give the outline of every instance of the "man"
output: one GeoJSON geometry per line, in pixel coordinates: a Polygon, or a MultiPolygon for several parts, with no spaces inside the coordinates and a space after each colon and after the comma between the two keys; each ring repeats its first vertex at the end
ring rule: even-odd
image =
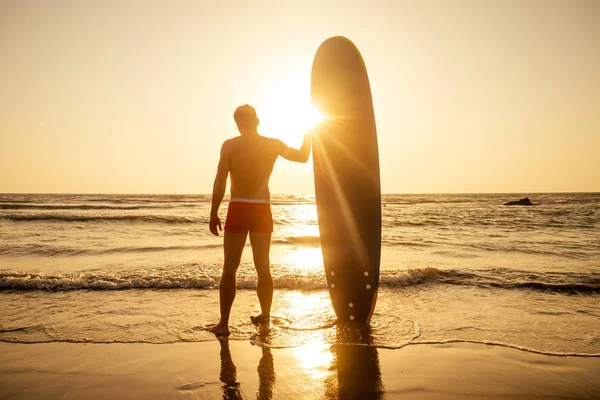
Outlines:
{"type": "Polygon", "coordinates": [[[222,230],[218,210],[225,193],[227,178],[231,173],[231,196],[224,231],[224,260],[223,271],[220,283],[220,306],[221,320],[211,330],[218,335],[226,337],[229,333],[229,320],[230,312],[236,293],[236,274],[249,231],[255,267],[258,275],[257,292],[262,313],[256,317],[251,317],[253,322],[260,327],[261,332],[268,332],[273,290],[273,282],[270,270],[269,252],[273,223],[270,205],[269,181],[275,162],[279,156],[291,161],[306,163],[309,157],[311,142],[309,135],[305,135],[301,149],[290,148],[279,140],[263,137],[257,131],[259,120],[253,107],[249,105],[242,105],[235,110],[234,118],[241,136],[225,141],[222,147],[218,168],[213,188],[212,205],[209,224],[211,233],[218,236],[218,229],[222,230]]]}

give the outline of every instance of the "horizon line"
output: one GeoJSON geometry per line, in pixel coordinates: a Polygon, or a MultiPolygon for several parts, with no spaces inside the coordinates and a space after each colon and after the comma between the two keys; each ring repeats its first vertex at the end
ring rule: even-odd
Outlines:
{"type": "MultiPolygon", "coordinates": [[[[99,195],[122,196],[213,196],[209,193],[115,193],[87,192],[0,192],[0,195],[99,195]]],[[[600,191],[527,191],[520,191],[518,192],[407,192],[403,193],[399,192],[393,192],[381,193],[382,196],[387,195],[467,195],[514,194],[600,194],[600,191]]],[[[271,196],[315,196],[315,193],[301,193],[297,194],[281,193],[272,193],[271,196]]],[[[225,197],[231,196],[226,194],[225,197]]]]}

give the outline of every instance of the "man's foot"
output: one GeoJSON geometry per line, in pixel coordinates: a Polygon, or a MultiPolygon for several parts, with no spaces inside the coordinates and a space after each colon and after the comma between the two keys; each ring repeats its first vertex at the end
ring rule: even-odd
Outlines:
{"type": "Polygon", "coordinates": [[[250,318],[252,322],[255,326],[257,326],[265,321],[268,322],[270,321],[270,315],[265,315],[259,314],[261,315],[254,316],[250,316],[250,318]]]}
{"type": "Polygon", "coordinates": [[[259,324],[258,326],[258,330],[260,335],[268,335],[270,332],[271,331],[270,326],[270,320],[267,319],[259,324]]]}
{"type": "Polygon", "coordinates": [[[225,325],[220,322],[219,323],[208,329],[208,330],[212,332],[219,337],[228,337],[230,334],[230,332],[227,325],[225,325]]]}
{"type": "Polygon", "coordinates": [[[256,316],[251,316],[250,318],[252,322],[257,328],[259,332],[261,335],[265,335],[269,333],[270,331],[270,316],[268,315],[261,315],[263,314],[256,316]]]}

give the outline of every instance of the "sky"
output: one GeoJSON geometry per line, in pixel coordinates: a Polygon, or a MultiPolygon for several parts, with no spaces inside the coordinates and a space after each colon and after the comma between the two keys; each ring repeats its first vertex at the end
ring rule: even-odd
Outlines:
{"type": "MultiPolygon", "coordinates": [[[[306,122],[298,112],[310,105],[310,72],[313,57],[322,40],[342,34],[352,40],[363,54],[371,82],[379,140],[382,193],[447,193],[600,191],[600,2],[595,0],[467,1],[368,1],[282,0],[240,1],[56,0],[52,1],[0,0],[0,193],[211,193],[221,142],[238,134],[232,115],[237,105],[254,104],[261,120],[259,132],[299,147],[306,122]]],[[[312,163],[298,165],[280,159],[271,180],[271,193],[314,194],[312,163]]]]}

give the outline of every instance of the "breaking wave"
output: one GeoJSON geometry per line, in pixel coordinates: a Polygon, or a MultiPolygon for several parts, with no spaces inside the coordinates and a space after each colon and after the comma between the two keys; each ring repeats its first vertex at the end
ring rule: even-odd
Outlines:
{"type": "Polygon", "coordinates": [[[115,211],[124,210],[152,209],[171,208],[167,205],[140,205],[126,206],[128,205],[120,206],[102,205],[80,204],[34,204],[12,203],[2,203],[0,206],[0,210],[111,210],[115,211]]]}
{"type": "MultiPolygon", "coordinates": [[[[195,264],[156,269],[113,272],[84,272],[72,274],[58,274],[7,272],[0,272],[0,290],[31,290],[54,291],[89,290],[169,289],[218,289],[221,275],[221,266],[202,266],[195,264]]],[[[543,279],[526,272],[506,274],[501,271],[479,271],[475,273],[452,270],[441,270],[434,268],[425,268],[400,271],[382,271],[380,275],[380,286],[399,288],[421,284],[475,286],[483,289],[530,290],[573,295],[600,294],[600,273],[583,274],[558,273],[553,277],[543,279]]],[[[318,290],[327,289],[326,281],[322,270],[300,275],[292,271],[275,267],[273,274],[275,287],[281,289],[318,290]]],[[[250,266],[244,266],[238,274],[237,284],[239,289],[256,289],[256,275],[250,266]]]]}
{"type": "Polygon", "coordinates": [[[321,243],[319,236],[296,236],[294,237],[290,237],[283,239],[273,240],[272,243],[274,244],[293,245],[310,246],[319,247],[321,243]]]}
{"type": "Polygon", "coordinates": [[[188,245],[160,246],[128,247],[118,247],[103,249],[89,249],[73,248],[65,246],[54,246],[42,245],[34,243],[25,245],[15,246],[0,246],[0,255],[21,256],[29,256],[33,255],[46,257],[65,256],[80,256],[84,255],[94,256],[110,254],[162,252],[167,251],[196,251],[222,247],[222,244],[188,245]]]}
{"type": "Polygon", "coordinates": [[[134,214],[126,215],[84,215],[62,214],[8,214],[4,215],[0,215],[0,219],[15,221],[47,221],[70,222],[132,222],[153,223],[176,224],[187,224],[208,223],[208,218],[195,218],[182,216],[166,215],[138,215],[134,214]]]}

